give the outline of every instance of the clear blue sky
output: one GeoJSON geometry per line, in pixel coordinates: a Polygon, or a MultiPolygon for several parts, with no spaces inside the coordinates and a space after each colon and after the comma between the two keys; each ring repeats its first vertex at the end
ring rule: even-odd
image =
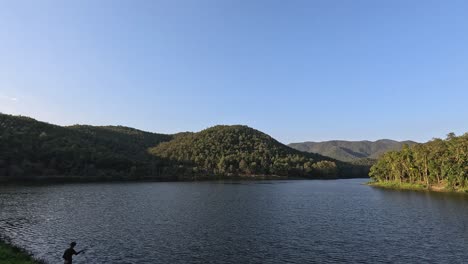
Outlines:
{"type": "Polygon", "coordinates": [[[435,137],[443,137],[450,131],[460,134],[468,130],[468,1],[414,0],[370,1],[324,0],[291,1],[213,0],[124,1],[110,0],[41,1],[0,0],[0,112],[27,115],[47,122],[64,125],[83,123],[96,125],[119,124],[156,132],[197,131],[216,124],[245,124],[266,132],[284,143],[310,140],[315,141],[338,139],[354,140],[387,138],[425,141],[435,137]]]}

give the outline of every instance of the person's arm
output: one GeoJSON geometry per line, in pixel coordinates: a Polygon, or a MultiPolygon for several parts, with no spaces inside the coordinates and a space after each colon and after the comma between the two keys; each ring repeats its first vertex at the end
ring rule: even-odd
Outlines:
{"type": "Polygon", "coordinates": [[[72,255],[77,255],[81,253],[83,251],[79,251],[77,252],[73,249],[72,253],[71,251],[72,255]]]}

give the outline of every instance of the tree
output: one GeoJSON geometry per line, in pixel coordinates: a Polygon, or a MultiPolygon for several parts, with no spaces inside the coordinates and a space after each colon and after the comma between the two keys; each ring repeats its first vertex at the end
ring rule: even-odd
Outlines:
{"type": "Polygon", "coordinates": [[[377,182],[388,182],[395,181],[401,183],[423,184],[428,188],[435,184],[444,184],[447,189],[463,189],[468,187],[468,133],[458,137],[453,133],[449,133],[445,140],[438,139],[434,139],[424,144],[417,144],[410,147],[405,145],[401,151],[388,152],[381,157],[371,169],[369,174],[372,179],[377,182]]]}

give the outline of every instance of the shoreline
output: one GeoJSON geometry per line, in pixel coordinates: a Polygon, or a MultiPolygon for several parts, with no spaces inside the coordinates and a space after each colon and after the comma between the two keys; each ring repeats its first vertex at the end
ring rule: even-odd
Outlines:
{"type": "Polygon", "coordinates": [[[423,184],[413,183],[402,183],[390,181],[388,182],[369,182],[365,184],[372,187],[395,190],[418,191],[430,192],[445,193],[447,193],[468,194],[468,189],[459,189],[451,190],[446,188],[446,187],[438,185],[430,185],[428,188],[427,186],[423,184]]]}
{"type": "Polygon", "coordinates": [[[351,179],[369,179],[369,177],[325,177],[308,178],[302,177],[294,177],[271,175],[255,175],[253,176],[237,176],[195,177],[191,179],[185,178],[176,179],[172,178],[155,178],[151,177],[133,178],[121,178],[91,177],[76,176],[64,177],[46,177],[42,176],[38,177],[30,177],[19,179],[15,179],[7,177],[0,177],[0,183],[5,185],[28,184],[36,185],[47,184],[85,183],[113,183],[136,182],[196,182],[219,181],[263,181],[286,180],[328,180],[351,179]]]}
{"type": "Polygon", "coordinates": [[[17,264],[47,264],[45,261],[34,258],[33,254],[24,249],[12,244],[8,242],[3,239],[0,239],[0,263],[17,264]]]}

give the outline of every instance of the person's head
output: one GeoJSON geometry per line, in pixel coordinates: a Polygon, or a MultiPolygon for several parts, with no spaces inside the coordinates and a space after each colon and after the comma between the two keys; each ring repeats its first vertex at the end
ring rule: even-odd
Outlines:
{"type": "Polygon", "coordinates": [[[76,242],[72,242],[71,244],[70,242],[70,247],[73,248],[76,246],[76,242]]]}

